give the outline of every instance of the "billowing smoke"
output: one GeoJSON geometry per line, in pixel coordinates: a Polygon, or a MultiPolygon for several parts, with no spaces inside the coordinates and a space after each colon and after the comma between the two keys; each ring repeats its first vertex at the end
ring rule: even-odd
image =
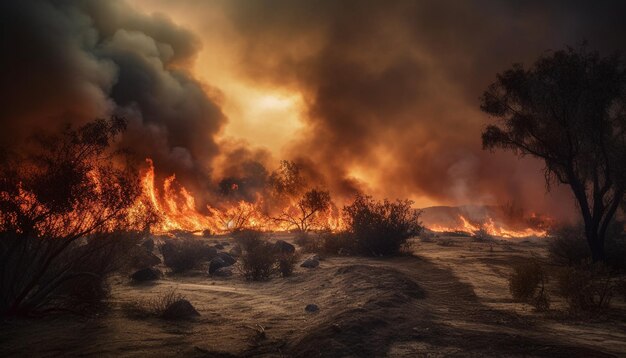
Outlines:
{"type": "MultiPolygon", "coordinates": [[[[0,144],[9,146],[24,140],[35,126],[51,128],[67,121],[77,122],[113,113],[126,115],[131,126],[123,141],[139,155],[153,158],[158,172],[173,173],[197,190],[211,183],[212,189],[226,191],[234,185],[249,188],[237,194],[249,200],[277,160],[267,151],[217,137],[226,120],[219,103],[220,91],[194,79],[191,65],[200,50],[213,53],[206,33],[193,33],[175,24],[186,24],[187,18],[204,21],[198,14],[220,12],[225,18],[222,41],[235,44],[229,58],[246,82],[302,94],[305,128],[285,149],[286,157],[301,164],[308,178],[331,189],[335,196],[348,196],[360,190],[382,197],[410,197],[426,204],[509,203],[555,215],[571,212],[573,205],[567,188],[555,189],[547,199],[539,161],[520,160],[507,153],[491,153],[481,150],[480,133],[489,120],[478,109],[478,97],[499,72],[518,62],[528,63],[546,51],[588,40],[591,47],[606,52],[626,48],[625,3],[610,1],[578,2],[509,1],[483,0],[463,1],[443,0],[355,1],[226,0],[207,2],[188,0],[177,1],[137,0],[138,9],[122,1],[29,1],[4,1],[0,7],[3,27],[1,44],[3,73],[0,144]],[[152,15],[136,9],[155,11],[177,7],[182,9],[171,19],[163,15],[152,15]]],[[[208,25],[194,28],[218,30],[208,25]]]]}
{"type": "Polygon", "coordinates": [[[332,1],[298,2],[277,0],[268,2],[228,1],[229,16],[247,42],[241,58],[248,74],[259,81],[296,88],[306,94],[308,106],[308,130],[291,151],[307,157],[329,178],[361,180],[370,191],[382,196],[427,198],[436,203],[510,203],[556,215],[574,210],[567,188],[557,188],[547,199],[540,163],[530,160],[519,161],[510,154],[485,152],[481,149],[480,134],[489,119],[478,110],[478,97],[499,71],[505,70],[515,62],[530,62],[549,49],[558,49],[588,40],[593,48],[609,51],[625,48],[626,41],[619,34],[625,33],[626,26],[621,17],[626,5],[614,2],[505,2],[485,0],[465,1],[426,0],[414,1],[332,1]]]}
{"type": "Polygon", "coordinates": [[[36,130],[55,129],[67,123],[78,123],[115,114],[125,116],[129,121],[129,128],[122,142],[139,158],[153,158],[158,172],[177,174],[178,178],[197,188],[205,182],[210,170],[209,163],[219,150],[214,137],[225,121],[220,107],[209,94],[214,91],[194,79],[186,69],[199,49],[199,43],[194,35],[162,16],[149,16],[139,13],[123,1],[56,1],[30,0],[26,1],[4,1],[0,7],[2,30],[1,52],[3,67],[0,145],[14,147],[22,143],[36,130]]]}

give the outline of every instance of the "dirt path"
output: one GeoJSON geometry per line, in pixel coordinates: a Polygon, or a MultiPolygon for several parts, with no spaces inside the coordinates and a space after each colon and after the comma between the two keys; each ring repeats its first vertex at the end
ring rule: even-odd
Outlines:
{"type": "Polygon", "coordinates": [[[511,301],[508,297],[505,273],[510,262],[536,248],[519,244],[502,244],[494,248],[462,244],[444,248],[433,243],[417,246],[420,257],[402,257],[391,259],[379,259],[334,257],[324,260],[319,268],[312,270],[300,269],[289,279],[275,278],[268,282],[252,283],[237,277],[213,279],[200,272],[194,275],[170,276],[152,286],[132,286],[125,278],[117,278],[113,283],[112,310],[100,317],[85,319],[70,317],[34,322],[14,322],[0,326],[0,356],[96,356],[100,357],[135,356],[182,356],[213,357],[218,356],[375,357],[502,356],[547,357],[602,357],[623,355],[626,350],[626,330],[622,324],[613,321],[578,324],[547,318],[511,301]],[[126,317],[120,308],[124,303],[154,296],[174,288],[187,297],[203,316],[191,322],[169,322],[156,319],[133,319],[126,317]],[[321,307],[318,313],[306,313],[303,308],[311,302],[321,307]]]}

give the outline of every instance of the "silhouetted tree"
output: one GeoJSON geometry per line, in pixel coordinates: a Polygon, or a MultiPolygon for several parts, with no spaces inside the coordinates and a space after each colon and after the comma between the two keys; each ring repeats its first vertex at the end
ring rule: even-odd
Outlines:
{"type": "Polygon", "coordinates": [[[496,81],[488,87],[481,99],[481,110],[501,120],[498,124],[488,126],[482,135],[483,147],[490,149],[499,148],[511,150],[521,156],[529,155],[542,159],[545,163],[545,178],[548,189],[553,182],[569,185],[578,203],[585,226],[585,235],[594,261],[605,260],[604,244],[607,228],[624,196],[626,188],[626,72],[620,55],[602,57],[596,52],[589,52],[584,45],[577,49],[569,48],[540,57],[529,70],[518,64],[498,75],[496,81]]]}
{"type": "Polygon", "coordinates": [[[80,309],[72,299],[89,297],[95,300],[100,299],[105,276],[116,262],[114,246],[127,244],[131,240],[112,240],[111,236],[126,228],[138,228],[139,212],[130,217],[128,211],[140,193],[136,172],[127,167],[110,147],[116,135],[125,129],[126,123],[121,117],[108,120],[96,120],[78,128],[66,127],[60,135],[40,136],[28,154],[5,153],[0,168],[0,316],[13,316],[39,314],[53,310],[80,309]]]}
{"type": "Polygon", "coordinates": [[[314,226],[322,226],[323,224],[318,222],[320,214],[328,209],[331,204],[331,197],[329,192],[327,191],[316,189],[311,189],[304,193],[295,205],[287,206],[279,216],[275,218],[276,221],[285,222],[299,231],[303,232],[307,232],[314,226]]]}

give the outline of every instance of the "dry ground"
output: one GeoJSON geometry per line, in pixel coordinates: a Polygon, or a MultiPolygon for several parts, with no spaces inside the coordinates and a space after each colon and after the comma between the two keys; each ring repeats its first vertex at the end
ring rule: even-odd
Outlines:
{"type": "Polygon", "coordinates": [[[32,321],[9,322],[0,325],[0,356],[111,356],[153,356],[227,357],[231,356],[370,357],[384,356],[397,357],[485,356],[498,357],[595,357],[626,356],[626,309],[623,301],[616,299],[612,313],[596,318],[574,319],[562,313],[560,301],[555,302],[555,311],[538,314],[529,306],[511,301],[506,280],[511,264],[531,255],[545,256],[545,244],[535,241],[500,241],[493,243],[476,243],[465,237],[439,237],[430,242],[414,242],[414,256],[380,259],[353,257],[328,257],[315,269],[298,268],[294,276],[286,279],[276,277],[267,282],[247,282],[237,275],[229,278],[212,278],[200,271],[178,276],[169,275],[152,285],[131,285],[124,276],[113,279],[112,309],[98,317],[86,318],[69,317],[32,321]],[[202,316],[190,322],[163,321],[155,318],[133,319],[126,316],[121,308],[124,303],[154,296],[174,288],[190,300],[202,316]],[[321,307],[318,313],[306,313],[303,308],[311,302],[321,307]]]}

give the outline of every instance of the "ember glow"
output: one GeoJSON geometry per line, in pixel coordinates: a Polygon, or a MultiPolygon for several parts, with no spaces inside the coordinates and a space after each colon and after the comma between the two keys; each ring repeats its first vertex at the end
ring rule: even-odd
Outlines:
{"type": "Polygon", "coordinates": [[[533,228],[529,227],[517,229],[509,228],[505,226],[501,223],[497,223],[493,218],[487,218],[484,222],[475,224],[471,222],[463,216],[459,215],[458,218],[461,224],[457,226],[444,226],[434,225],[427,227],[431,230],[437,232],[456,232],[475,233],[483,230],[488,234],[492,236],[507,238],[545,237],[547,233],[547,229],[533,228]]]}
{"type": "MultiPolygon", "coordinates": [[[[182,231],[191,232],[199,235],[208,233],[219,234],[245,229],[255,229],[265,231],[286,231],[294,229],[293,225],[286,221],[277,219],[284,213],[294,216],[299,215],[297,201],[293,199],[276,208],[268,208],[263,197],[253,203],[242,200],[234,202],[223,202],[219,208],[207,204],[204,210],[198,210],[196,199],[184,186],[177,182],[175,174],[167,177],[160,187],[157,183],[153,161],[146,158],[147,167],[143,172],[141,177],[142,195],[137,201],[133,210],[138,213],[143,213],[148,210],[153,210],[156,217],[155,222],[150,228],[151,232],[158,234],[167,233],[173,231],[182,231]]],[[[339,230],[344,226],[338,210],[334,205],[329,210],[317,214],[318,224],[315,228],[333,231],[339,230]]],[[[238,190],[238,186],[234,183],[231,189],[238,190]]]]}

